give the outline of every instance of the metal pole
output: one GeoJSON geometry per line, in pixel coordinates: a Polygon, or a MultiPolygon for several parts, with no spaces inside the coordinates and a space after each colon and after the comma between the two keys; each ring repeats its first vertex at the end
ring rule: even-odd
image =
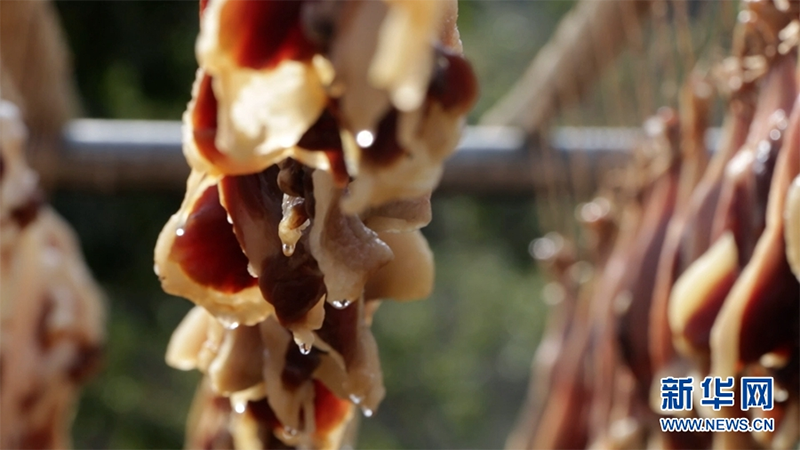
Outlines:
{"type": "MultiPolygon", "coordinates": [[[[65,130],[61,150],[56,158],[49,158],[34,163],[49,166],[36,168],[54,179],[44,181],[59,188],[101,191],[132,190],[183,190],[189,170],[181,151],[181,122],[162,121],[78,119],[69,123],[65,130]]],[[[528,140],[521,129],[492,126],[468,126],[457,151],[446,165],[439,191],[477,194],[490,193],[512,193],[533,194],[537,188],[543,188],[545,182],[569,183],[569,175],[553,167],[552,159],[543,158],[544,149],[528,140]],[[558,171],[545,176],[545,171],[558,171]]],[[[623,164],[642,132],[637,128],[585,128],[563,127],[554,129],[548,138],[551,154],[563,163],[568,163],[570,158],[579,155],[593,164],[602,160],[604,167],[623,164]]]]}

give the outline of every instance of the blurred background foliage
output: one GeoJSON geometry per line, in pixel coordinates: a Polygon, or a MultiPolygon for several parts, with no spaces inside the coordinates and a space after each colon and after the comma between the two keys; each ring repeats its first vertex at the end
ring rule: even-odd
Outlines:
{"type": "MultiPolygon", "coordinates": [[[[405,304],[384,301],[372,327],[380,348],[387,395],[376,416],[362,421],[358,448],[501,448],[525,396],[530,363],[541,332],[546,309],[540,297],[542,282],[527,251],[529,241],[541,234],[537,223],[534,194],[523,197],[433,196],[434,221],[424,231],[436,255],[436,289],[429,300],[405,304]]],[[[182,448],[184,422],[199,374],[167,368],[163,357],[170,334],[190,307],[190,302],[163,294],[153,271],[152,253],[157,234],[181,201],[182,193],[149,191],[98,193],[57,190],[50,195],[53,205],[77,228],[88,263],[107,292],[109,315],[105,369],[86,387],[74,425],[75,448],[182,448]]],[[[196,1],[62,1],[57,3],[72,54],[85,117],[179,120],[188,99],[196,65],[193,48],[198,29],[196,1]]],[[[459,23],[465,50],[481,81],[482,95],[470,118],[473,122],[510,87],[554,29],[560,17],[574,4],[570,1],[469,1],[461,1],[459,23]]]]}

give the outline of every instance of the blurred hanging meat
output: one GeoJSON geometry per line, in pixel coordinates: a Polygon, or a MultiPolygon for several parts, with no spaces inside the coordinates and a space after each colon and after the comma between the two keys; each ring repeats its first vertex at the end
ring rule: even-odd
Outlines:
{"type": "MultiPolygon", "coordinates": [[[[795,448],[800,440],[800,290],[798,278],[800,188],[800,111],[798,49],[800,34],[800,5],[797,1],[744,1],[734,33],[732,55],[712,70],[687,77],[677,113],[664,108],[644,124],[646,139],[638,146],[622,191],[605,190],[593,201],[579,207],[578,216],[590,245],[584,262],[573,257],[577,252],[534,254],[550,271],[560,300],[536,357],[529,401],[507,445],[511,448],[795,448]],[[774,381],[773,409],[744,408],[739,397],[734,406],[717,410],[702,404],[701,382],[707,376],[733,379],[737,398],[744,377],[773,377],[774,381]],[[659,419],[667,417],[773,418],[775,431],[734,433],[662,432],[659,419]],[[664,411],[661,381],[668,378],[694,377],[694,409],[686,411],[664,411]],[[708,159],[705,137],[713,91],[720,93],[728,107],[715,153],[708,159]],[[578,265],[593,267],[593,278],[578,283],[565,274],[578,265]]],[[[559,237],[561,249],[574,246],[567,237],[559,237]]]]}
{"type": "Polygon", "coordinates": [[[182,207],[166,224],[156,244],[155,268],[165,290],[197,303],[175,332],[167,352],[167,363],[182,370],[197,369],[206,374],[190,414],[186,445],[192,448],[338,448],[353,439],[358,412],[370,417],[384,396],[377,346],[369,328],[380,299],[410,300],[428,296],[433,283],[432,253],[419,230],[431,220],[429,196],[441,177],[443,160],[455,149],[465,117],[477,97],[477,84],[470,65],[463,57],[456,24],[456,1],[241,1],[211,0],[200,5],[200,33],[195,46],[200,67],[184,119],[184,154],[192,169],[182,207]]]}
{"type": "Polygon", "coordinates": [[[94,374],[99,365],[104,338],[104,311],[101,293],[87,269],[75,236],[69,227],[45,202],[36,174],[27,165],[24,154],[27,135],[19,110],[10,102],[0,99],[0,238],[0,336],[0,422],[0,445],[4,448],[65,448],[70,446],[70,430],[79,388],[94,374]]]}

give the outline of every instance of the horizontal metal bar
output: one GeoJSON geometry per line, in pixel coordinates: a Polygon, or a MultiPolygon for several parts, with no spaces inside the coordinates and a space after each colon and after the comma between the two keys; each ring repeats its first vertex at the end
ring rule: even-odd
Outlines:
{"type": "MultiPolygon", "coordinates": [[[[547,146],[553,151],[548,153],[537,142],[528,142],[520,129],[491,126],[467,126],[457,151],[447,163],[439,190],[460,193],[533,193],[534,189],[548,185],[568,183],[571,178],[565,171],[573,158],[580,157],[593,168],[599,163],[602,168],[622,164],[642,133],[637,128],[583,128],[565,127],[554,129],[547,146]]],[[[64,131],[62,148],[57,157],[35,161],[41,172],[54,178],[45,182],[64,188],[100,190],[140,189],[183,189],[189,170],[181,150],[181,122],[170,121],[114,120],[80,119],[70,122],[64,131]]]]}

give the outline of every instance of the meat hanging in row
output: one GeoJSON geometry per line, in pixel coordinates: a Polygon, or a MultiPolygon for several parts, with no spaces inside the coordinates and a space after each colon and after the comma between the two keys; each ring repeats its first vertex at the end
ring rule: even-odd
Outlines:
{"type": "Polygon", "coordinates": [[[680,112],[664,109],[645,123],[646,139],[637,150],[623,192],[601,191],[595,200],[580,206],[577,215],[590,245],[589,260],[579,261],[570,241],[552,233],[534,243],[534,254],[553,279],[544,293],[558,302],[535,358],[528,401],[507,444],[508,448],[795,448],[800,440],[800,278],[798,259],[800,252],[800,74],[797,45],[800,40],[800,3],[759,0],[744,2],[734,34],[733,54],[714,69],[712,77],[689,76],[681,95],[680,112]],[[770,432],[663,432],[658,419],[673,418],[772,418],[776,428],[770,432]],[[739,393],[743,377],[772,377],[774,406],[770,409],[746,408],[739,393]],[[712,93],[718,90],[728,103],[717,150],[709,159],[704,141],[712,93]],[[701,383],[707,377],[732,378],[736,397],[732,406],[716,409],[704,403],[701,383]],[[695,408],[675,411],[664,410],[663,380],[691,378],[694,384],[690,394],[695,408]]]}

